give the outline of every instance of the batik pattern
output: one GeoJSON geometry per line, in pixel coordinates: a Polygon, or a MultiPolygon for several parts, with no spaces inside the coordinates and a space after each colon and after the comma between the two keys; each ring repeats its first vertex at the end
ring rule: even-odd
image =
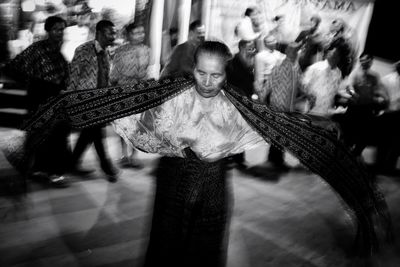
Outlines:
{"type": "Polygon", "coordinates": [[[264,92],[269,92],[268,103],[265,103],[271,108],[278,111],[291,111],[293,107],[294,97],[295,99],[299,79],[298,70],[294,64],[287,58],[285,58],[282,63],[274,68],[271,73],[265,81],[263,87],[264,92]]]}
{"type": "MultiPolygon", "coordinates": [[[[330,121],[319,117],[305,116],[300,114],[276,112],[263,105],[255,103],[240,95],[228,85],[223,88],[229,99],[241,113],[244,119],[269,143],[277,145],[292,153],[306,166],[317,174],[333,188],[355,215],[358,223],[357,240],[357,246],[360,254],[369,255],[377,248],[377,240],[374,228],[374,218],[376,214],[389,229],[390,221],[385,200],[376,188],[372,178],[363,165],[355,159],[339,139],[335,127],[327,130],[326,125],[331,125],[330,121]]],[[[23,160],[29,159],[29,154],[40,144],[55,121],[60,120],[69,120],[73,127],[82,128],[99,125],[120,118],[144,111],[159,105],[190,88],[194,86],[194,81],[183,78],[172,80],[163,80],[158,82],[140,83],[134,86],[120,86],[103,89],[98,89],[70,92],[55,98],[38,112],[34,118],[27,122],[25,129],[28,135],[25,144],[25,156],[23,160]]],[[[14,165],[23,162],[14,160],[14,165]]]]}
{"type": "Polygon", "coordinates": [[[301,161],[304,165],[317,174],[332,187],[354,214],[358,222],[357,237],[357,252],[364,255],[370,255],[378,246],[372,217],[378,214],[387,231],[387,238],[391,240],[391,223],[384,197],[377,187],[371,174],[366,170],[365,166],[354,157],[339,138],[338,128],[329,120],[322,117],[293,113],[275,112],[264,105],[255,103],[239,94],[230,88],[226,87],[227,95],[230,100],[238,109],[246,120],[265,140],[271,144],[289,151],[301,161]]]}
{"type": "Polygon", "coordinates": [[[127,143],[139,149],[152,153],[156,153],[166,156],[182,157],[182,151],[188,146],[203,161],[212,162],[244,151],[265,142],[262,137],[255,132],[242,117],[233,104],[228,100],[223,91],[214,97],[207,99],[198,94],[193,85],[192,87],[170,100],[156,107],[141,113],[125,117],[114,121],[113,123],[115,131],[124,138],[127,143]]]}
{"type": "Polygon", "coordinates": [[[128,43],[123,45],[116,49],[113,59],[113,64],[111,70],[110,76],[110,80],[112,85],[117,84],[137,84],[140,80],[144,80],[148,78],[148,68],[150,64],[151,58],[151,50],[148,46],[144,45],[133,45],[128,43]]]}
{"type": "Polygon", "coordinates": [[[157,180],[152,225],[146,259],[145,267],[164,266],[176,266],[180,267],[189,266],[225,266],[226,256],[226,227],[229,222],[230,213],[229,204],[232,200],[232,192],[229,181],[226,177],[226,171],[222,160],[210,163],[199,160],[191,151],[186,149],[187,158],[165,157],[161,158],[157,170],[157,180]]]}
{"type": "MultiPolygon", "coordinates": [[[[97,88],[98,79],[98,74],[99,70],[98,65],[98,59],[96,49],[95,41],[89,41],[79,46],[75,51],[74,56],[70,65],[70,79],[67,86],[67,89],[72,91],[76,90],[97,88]]],[[[109,64],[107,59],[106,65],[109,64]]],[[[107,56],[108,59],[108,53],[107,56]]]]}
{"type": "Polygon", "coordinates": [[[37,79],[56,84],[62,84],[68,76],[68,64],[57,46],[53,44],[48,39],[40,41],[34,43],[14,58],[6,67],[11,71],[22,75],[28,79],[37,79]]]}

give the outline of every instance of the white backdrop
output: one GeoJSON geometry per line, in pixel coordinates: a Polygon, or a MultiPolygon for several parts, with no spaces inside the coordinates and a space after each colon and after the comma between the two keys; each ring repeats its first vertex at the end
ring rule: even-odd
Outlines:
{"type": "Polygon", "coordinates": [[[350,27],[350,33],[360,52],[362,52],[365,45],[369,25],[372,15],[374,4],[374,0],[250,0],[246,1],[240,0],[211,0],[203,12],[208,12],[208,21],[205,22],[207,26],[207,38],[215,38],[220,39],[227,43],[233,51],[237,51],[237,40],[235,40],[234,29],[244,13],[247,7],[257,5],[262,12],[265,19],[269,22],[275,15],[284,15],[285,19],[285,28],[289,29],[293,41],[298,34],[307,24],[311,15],[316,14],[320,15],[322,19],[320,27],[322,31],[326,31],[328,26],[334,18],[342,18],[350,27]]]}

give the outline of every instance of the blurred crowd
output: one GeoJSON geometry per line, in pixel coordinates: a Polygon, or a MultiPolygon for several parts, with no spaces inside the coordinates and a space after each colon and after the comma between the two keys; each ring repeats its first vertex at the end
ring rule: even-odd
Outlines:
{"type": "Polygon", "coordinates": [[[32,119],[26,138],[19,143],[22,153],[12,141],[1,149],[15,168],[11,156],[32,160],[20,169],[25,177],[57,187],[68,187],[70,174],[84,178],[96,170],[84,168],[84,153],[93,144],[100,169],[109,183],[118,182],[123,168],[143,168],[136,149],[161,155],[158,165],[152,173],[155,177],[154,205],[145,266],[225,266],[231,210],[232,191],[226,170],[233,168],[248,174],[254,174],[246,161],[247,149],[270,142],[264,165],[278,175],[293,168],[287,162],[285,149],[290,149],[300,161],[330,185],[355,215],[358,228],[356,244],[361,256],[370,256],[377,245],[378,215],[387,221],[383,225],[390,235],[390,218],[383,195],[375,187],[362,163],[364,148],[372,145],[378,148],[373,172],[396,174],[400,145],[398,130],[392,127],[400,117],[399,61],[388,76],[382,77],[371,69],[374,57],[366,51],[360,52],[349,34],[347,23],[341,18],[332,19],[327,33],[320,30],[321,18],[317,13],[310,17],[308,25],[296,37],[283,26],[285,17],[280,15],[266,22],[257,7],[247,8],[233,33],[238,40],[234,55],[225,43],[206,38],[206,27],[202,21],[193,19],[188,26],[188,36],[184,42],[177,42],[177,29],[169,29],[171,51],[159,63],[147,41],[147,20],[133,19],[117,28],[116,18],[106,11],[95,15],[83,1],[77,10],[71,12],[74,22],[58,14],[50,14],[43,22],[44,35],[36,35],[31,24],[21,31],[19,40],[12,45],[11,56],[2,67],[2,74],[24,83],[27,90],[28,117],[32,119]],[[113,130],[121,137],[118,158],[112,158],[107,145],[107,126],[112,117],[113,130]],[[70,144],[70,134],[77,133],[76,143],[70,144]],[[160,74],[155,72],[157,63],[161,65],[160,74]],[[71,125],[79,126],[79,130],[71,129],[71,125]],[[158,84],[152,80],[166,79],[158,84]]]}
{"type": "MultiPolygon", "coordinates": [[[[317,14],[312,15],[307,26],[296,36],[290,36],[290,31],[284,27],[284,15],[276,16],[269,22],[264,19],[257,7],[249,7],[245,12],[242,19],[235,29],[235,33],[239,40],[238,45],[239,51],[232,60],[231,75],[228,74],[228,80],[253,99],[281,111],[295,112],[328,118],[336,122],[341,130],[341,136],[353,153],[361,159],[363,150],[368,146],[377,146],[375,171],[382,173],[395,173],[398,154],[398,132],[392,128],[398,116],[399,90],[399,62],[395,63],[392,72],[383,78],[371,69],[375,57],[367,51],[360,51],[354,36],[350,35],[353,31],[343,19],[335,18],[328,22],[329,27],[327,32],[320,29],[321,17],[317,14]]],[[[282,165],[282,152],[272,147],[268,157],[271,163],[282,165]]]]}
{"type": "MultiPolygon", "coordinates": [[[[235,86],[236,90],[253,101],[283,112],[297,112],[331,119],[338,124],[344,141],[356,156],[361,157],[366,146],[373,145],[378,147],[376,171],[395,173],[399,150],[396,130],[391,128],[397,118],[400,105],[399,62],[396,63],[392,73],[384,77],[371,70],[374,57],[366,51],[361,53],[348,34],[349,30],[346,22],[339,18],[332,20],[328,32],[320,31],[321,17],[317,14],[311,16],[308,25],[297,36],[293,36],[283,26],[284,16],[275,16],[271,22],[263,20],[257,7],[248,7],[234,31],[238,41],[237,52],[229,62],[226,70],[227,82],[235,86]]],[[[84,0],[65,8],[68,11],[48,9],[49,16],[42,21],[28,22],[18,33],[18,38],[10,43],[10,60],[4,67],[4,73],[19,80],[23,77],[27,85],[30,115],[35,113],[42,104],[64,91],[99,88],[116,85],[133,84],[156,78],[151,66],[155,64],[151,48],[146,43],[146,26],[141,22],[129,22],[119,30],[113,21],[113,17],[106,9],[100,14],[94,14],[84,0]],[[38,31],[38,23],[43,23],[43,32],[38,31]]],[[[81,167],[82,154],[93,143],[98,156],[100,166],[110,182],[117,182],[121,168],[142,168],[141,164],[135,155],[135,149],[128,147],[121,138],[121,156],[117,163],[108,155],[105,131],[106,125],[82,130],[73,150],[68,142],[68,137],[71,131],[67,125],[57,125],[48,145],[43,147],[43,151],[37,151],[34,164],[29,172],[32,177],[48,181],[57,186],[68,186],[64,174],[69,172],[84,175],[94,172],[81,167]]],[[[190,24],[187,42],[176,44],[177,29],[170,29],[171,52],[162,64],[160,79],[192,74],[195,63],[194,56],[197,46],[205,40],[205,25],[197,19],[190,24]]],[[[279,171],[287,171],[290,167],[285,163],[284,152],[280,147],[271,146],[267,154],[268,164],[279,171]]],[[[229,158],[232,165],[242,170],[247,169],[244,153],[229,158]]]]}

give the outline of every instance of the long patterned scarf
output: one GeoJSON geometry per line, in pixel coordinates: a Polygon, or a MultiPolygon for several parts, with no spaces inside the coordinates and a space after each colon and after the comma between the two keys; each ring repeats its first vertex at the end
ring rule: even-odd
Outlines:
{"type": "MultiPolygon", "coordinates": [[[[268,142],[289,151],[297,157],[304,165],[317,174],[335,190],[355,217],[358,224],[356,243],[357,251],[360,255],[371,255],[378,247],[377,237],[374,228],[374,219],[382,222],[388,231],[387,238],[390,239],[390,218],[384,197],[377,189],[372,178],[361,163],[355,159],[339,139],[334,127],[329,129],[330,122],[323,119],[299,114],[278,112],[271,110],[267,106],[255,103],[239,94],[231,87],[227,85],[223,88],[229,99],[241,113],[247,122],[268,142]]],[[[106,88],[69,92],[54,98],[39,110],[36,115],[25,124],[24,129],[27,133],[24,147],[6,155],[10,162],[18,169],[24,170],[34,150],[39,146],[59,120],[68,120],[74,128],[86,128],[106,123],[122,117],[142,112],[159,105],[188,89],[194,85],[193,80],[182,78],[170,79],[106,88]]]]}
{"type": "Polygon", "coordinates": [[[244,118],[265,140],[271,144],[289,151],[299,159],[301,163],[317,174],[334,189],[355,217],[358,222],[357,236],[355,246],[359,255],[370,255],[378,249],[378,243],[374,228],[376,226],[373,221],[375,216],[385,229],[387,241],[392,241],[392,225],[386,202],[383,195],[377,188],[373,178],[360,161],[356,159],[339,139],[340,131],[333,122],[322,117],[293,113],[276,112],[263,105],[258,104],[240,95],[228,86],[225,89],[229,99],[241,113],[244,118]]]}

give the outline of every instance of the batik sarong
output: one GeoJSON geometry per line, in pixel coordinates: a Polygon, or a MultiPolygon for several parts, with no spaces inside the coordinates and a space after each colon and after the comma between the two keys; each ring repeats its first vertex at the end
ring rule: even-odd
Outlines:
{"type": "Polygon", "coordinates": [[[187,158],[171,157],[164,157],[160,160],[157,171],[156,192],[153,213],[152,225],[149,244],[146,257],[146,267],[152,266],[208,266],[212,267],[225,266],[227,242],[226,227],[229,220],[229,204],[231,197],[231,190],[226,177],[226,169],[222,159],[211,163],[200,160],[188,149],[187,158]]]}

